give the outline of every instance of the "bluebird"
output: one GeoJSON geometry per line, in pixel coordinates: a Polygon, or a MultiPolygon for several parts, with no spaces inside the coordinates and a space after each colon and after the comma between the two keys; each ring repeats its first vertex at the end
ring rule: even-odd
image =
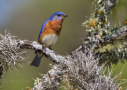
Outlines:
{"type": "MultiPolygon", "coordinates": [[[[58,37],[61,31],[62,25],[62,23],[65,17],[67,17],[67,15],[66,15],[62,12],[54,12],[56,13],[52,14],[50,18],[43,23],[45,24],[43,24],[39,34],[38,41],[39,43],[48,47],[49,47],[50,50],[51,48],[51,46],[55,44],[58,39],[58,37]]],[[[43,54],[36,51],[35,54],[35,56],[31,64],[33,66],[34,66],[38,67],[43,56],[43,54]]]]}

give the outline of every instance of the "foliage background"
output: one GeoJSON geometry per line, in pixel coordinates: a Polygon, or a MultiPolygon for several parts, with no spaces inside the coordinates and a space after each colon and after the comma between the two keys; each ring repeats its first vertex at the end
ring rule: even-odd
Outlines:
{"type": "MultiPolygon", "coordinates": [[[[6,0],[0,0],[0,13],[1,11],[0,18],[0,33],[4,33],[5,29],[7,28],[14,36],[18,36],[17,38],[30,40],[33,41],[37,41],[38,35],[42,25],[44,21],[48,19],[53,13],[57,11],[61,11],[68,15],[69,17],[64,20],[62,31],[58,41],[57,42],[52,48],[57,52],[62,55],[65,55],[71,52],[77,48],[81,43],[81,39],[86,37],[85,27],[80,27],[81,23],[85,21],[85,16],[89,16],[91,11],[92,3],[93,0],[78,0],[80,1],[74,0],[10,0],[12,1],[6,0]]],[[[32,78],[41,77],[39,74],[41,73],[42,74],[47,72],[49,65],[49,63],[53,63],[44,57],[43,56],[43,60],[42,60],[40,65],[38,68],[30,66],[30,64],[23,64],[23,68],[19,66],[19,70],[13,70],[9,69],[8,72],[5,73],[3,77],[0,81],[2,81],[2,85],[0,85],[0,88],[3,88],[3,90],[25,90],[26,87],[33,87],[34,79],[32,78]]],[[[122,23],[123,18],[123,14],[127,19],[127,12],[126,10],[127,6],[127,1],[125,0],[119,0],[119,4],[117,5],[116,9],[113,10],[113,14],[109,16],[109,20],[111,23],[111,25],[116,25],[121,21],[122,23]]],[[[117,65],[113,65],[114,69],[115,67],[114,75],[119,73],[123,67],[124,65],[123,73],[121,77],[121,79],[127,79],[127,73],[126,69],[127,67],[127,63],[122,64],[120,61],[117,65]]],[[[34,51],[29,50],[27,52],[25,61],[27,61],[31,62],[34,56],[34,51]]],[[[125,86],[126,84],[122,85],[125,86]]]]}

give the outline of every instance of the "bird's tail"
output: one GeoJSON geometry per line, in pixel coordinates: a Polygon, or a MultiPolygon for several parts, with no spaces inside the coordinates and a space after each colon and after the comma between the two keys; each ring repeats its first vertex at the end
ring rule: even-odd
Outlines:
{"type": "Polygon", "coordinates": [[[36,52],[35,56],[31,64],[31,66],[35,66],[38,67],[40,63],[41,59],[43,56],[41,53],[36,52]]]}

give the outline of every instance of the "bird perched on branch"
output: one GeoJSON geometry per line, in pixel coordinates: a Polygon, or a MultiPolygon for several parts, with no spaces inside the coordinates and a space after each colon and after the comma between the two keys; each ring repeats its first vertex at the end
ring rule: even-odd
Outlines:
{"type": "MultiPolygon", "coordinates": [[[[67,15],[66,15],[62,12],[54,12],[56,13],[52,14],[50,18],[43,23],[45,24],[43,24],[39,34],[38,41],[40,44],[45,45],[51,49],[51,46],[55,44],[57,40],[60,33],[62,27],[62,23],[65,17],[67,17],[67,15]]],[[[43,54],[36,51],[35,57],[34,58],[31,64],[33,66],[34,66],[38,67],[43,56],[43,54]]]]}

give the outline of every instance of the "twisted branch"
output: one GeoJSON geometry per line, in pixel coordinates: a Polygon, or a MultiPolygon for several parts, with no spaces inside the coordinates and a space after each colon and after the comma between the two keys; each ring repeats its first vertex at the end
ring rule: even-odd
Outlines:
{"type": "Polygon", "coordinates": [[[121,84],[114,80],[122,73],[111,79],[112,69],[109,71],[109,75],[105,75],[105,70],[103,70],[105,64],[102,64],[102,66],[98,66],[99,62],[98,54],[97,56],[92,52],[96,49],[101,48],[106,45],[109,44],[118,39],[121,39],[127,35],[127,26],[125,25],[121,25],[112,29],[111,29],[108,20],[107,22],[107,17],[111,12],[112,9],[116,6],[117,2],[117,0],[95,0],[95,4],[94,13],[92,13],[90,19],[83,23],[83,24],[87,26],[88,35],[87,37],[81,46],[74,51],[68,55],[65,56],[65,57],[58,54],[54,51],[51,50],[47,48],[43,45],[40,45],[38,42],[25,40],[15,40],[15,38],[9,33],[5,33],[5,36],[4,36],[0,34],[1,39],[0,44],[0,57],[1,61],[0,62],[2,70],[5,67],[11,67],[11,65],[21,64],[24,58],[23,57],[24,52],[23,49],[27,49],[38,50],[38,51],[43,53],[46,57],[55,63],[57,64],[53,66],[51,70],[50,70],[40,79],[35,80],[35,86],[31,89],[34,90],[55,90],[59,89],[61,84],[63,83],[66,85],[66,89],[74,89],[91,90],[95,90],[102,89],[100,90],[113,89],[119,89],[121,84]]]}

